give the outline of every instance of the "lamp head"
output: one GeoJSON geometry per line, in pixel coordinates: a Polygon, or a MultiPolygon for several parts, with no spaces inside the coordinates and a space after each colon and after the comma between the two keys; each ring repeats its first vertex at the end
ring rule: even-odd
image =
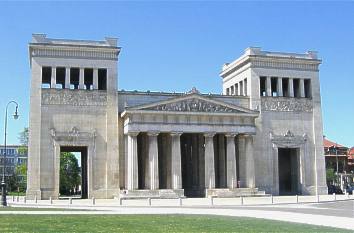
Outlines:
{"type": "Polygon", "coordinates": [[[16,108],[15,112],[13,116],[15,120],[18,119],[19,115],[18,114],[18,106],[16,106],[16,108]]]}

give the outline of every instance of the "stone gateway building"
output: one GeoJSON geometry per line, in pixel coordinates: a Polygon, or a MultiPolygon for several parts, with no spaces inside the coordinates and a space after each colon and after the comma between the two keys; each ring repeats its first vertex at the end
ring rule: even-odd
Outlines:
{"type": "Polygon", "coordinates": [[[30,127],[27,198],[47,199],[59,197],[59,173],[61,152],[81,152],[82,198],[147,197],[159,197],[163,198],[216,196],[223,197],[270,194],[277,195],[302,194],[327,194],[324,157],[319,74],[320,61],[315,51],[302,54],[267,52],[255,47],[247,48],[242,56],[233,62],[224,64],[221,73],[223,94],[202,94],[195,88],[185,93],[118,91],[117,61],[121,49],[114,38],[107,38],[103,41],[50,39],[43,34],[34,34],[29,47],[30,65],[32,71],[30,105],[30,127]]]}

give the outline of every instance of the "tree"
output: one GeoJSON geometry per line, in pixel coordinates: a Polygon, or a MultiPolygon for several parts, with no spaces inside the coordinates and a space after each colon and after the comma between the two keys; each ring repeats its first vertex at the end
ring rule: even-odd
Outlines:
{"type": "Polygon", "coordinates": [[[10,191],[14,191],[25,192],[26,190],[27,171],[27,166],[26,164],[16,165],[14,172],[8,179],[8,190],[10,191]]]}
{"type": "Polygon", "coordinates": [[[21,154],[26,154],[28,151],[29,132],[29,128],[27,127],[25,127],[21,133],[20,131],[18,138],[20,142],[21,146],[18,148],[18,152],[21,154]]]}
{"type": "Polygon", "coordinates": [[[333,183],[336,179],[336,175],[333,168],[327,168],[326,171],[326,178],[327,184],[333,184],[333,183]]]}
{"type": "Polygon", "coordinates": [[[60,156],[60,178],[59,191],[61,195],[72,195],[81,183],[80,170],[78,163],[78,161],[75,156],[74,154],[67,152],[62,152],[60,156]]]}

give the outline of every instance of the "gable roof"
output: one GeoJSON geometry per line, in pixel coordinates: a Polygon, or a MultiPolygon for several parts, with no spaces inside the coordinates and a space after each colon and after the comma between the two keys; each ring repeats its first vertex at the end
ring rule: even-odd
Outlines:
{"type": "Polygon", "coordinates": [[[181,96],[161,101],[136,106],[132,107],[126,107],[125,111],[132,112],[173,112],[196,113],[212,113],[231,114],[235,114],[248,115],[256,117],[258,116],[259,112],[232,104],[210,98],[206,96],[202,96],[199,92],[192,92],[181,96]]]}

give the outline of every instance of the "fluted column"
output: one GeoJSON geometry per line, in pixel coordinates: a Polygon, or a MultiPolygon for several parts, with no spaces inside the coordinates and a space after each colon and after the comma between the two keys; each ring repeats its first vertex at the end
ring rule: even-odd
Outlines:
{"type": "Polygon", "coordinates": [[[50,88],[56,88],[56,67],[52,67],[51,72],[51,84],[50,88]]]}
{"type": "Polygon", "coordinates": [[[79,89],[85,89],[84,82],[84,68],[80,68],[79,75],[79,89]]]}
{"type": "Polygon", "coordinates": [[[181,133],[177,133],[173,132],[175,133],[171,133],[171,158],[172,156],[171,161],[172,189],[180,189],[182,188],[182,184],[181,165],[181,154],[180,139],[181,133]]]}
{"type": "Polygon", "coordinates": [[[227,144],[227,187],[230,188],[236,188],[237,186],[237,179],[236,164],[236,160],[235,141],[235,134],[228,134],[224,136],[226,136],[227,144]]]}
{"type": "Polygon", "coordinates": [[[288,89],[289,97],[294,97],[294,91],[293,82],[293,78],[289,78],[288,88],[289,90],[288,89]]]}
{"type": "Polygon", "coordinates": [[[129,132],[128,135],[128,143],[127,170],[127,189],[130,190],[138,189],[138,159],[137,142],[137,138],[138,132],[129,132]]]}
{"type": "Polygon", "coordinates": [[[214,157],[214,142],[213,138],[215,134],[213,133],[207,133],[209,134],[204,134],[205,140],[205,186],[207,189],[211,189],[215,188],[215,176],[214,157]]]}
{"type": "Polygon", "coordinates": [[[159,183],[158,164],[158,146],[157,137],[159,133],[157,132],[148,132],[149,142],[148,150],[149,162],[149,174],[150,182],[149,187],[152,191],[153,190],[159,189],[159,183]]]}
{"type": "Polygon", "coordinates": [[[267,96],[272,96],[271,87],[271,78],[270,77],[266,77],[266,90],[267,96]]]}
{"type": "Polygon", "coordinates": [[[66,89],[70,89],[70,68],[68,67],[66,67],[65,70],[66,71],[65,76],[65,87],[66,89]]]}
{"type": "Polygon", "coordinates": [[[96,90],[98,89],[98,70],[99,69],[95,68],[93,70],[93,89],[96,90]]]}
{"type": "Polygon", "coordinates": [[[278,96],[282,97],[283,95],[283,87],[281,86],[283,86],[282,82],[282,78],[280,77],[278,77],[277,82],[277,90],[278,96]]]}
{"type": "Polygon", "coordinates": [[[304,79],[300,79],[300,97],[304,98],[305,96],[305,92],[304,79]]]}
{"type": "Polygon", "coordinates": [[[245,135],[245,149],[246,157],[245,155],[246,162],[245,160],[246,168],[246,184],[248,188],[254,188],[255,186],[255,166],[254,162],[253,143],[253,136],[251,135],[245,135]]]}

